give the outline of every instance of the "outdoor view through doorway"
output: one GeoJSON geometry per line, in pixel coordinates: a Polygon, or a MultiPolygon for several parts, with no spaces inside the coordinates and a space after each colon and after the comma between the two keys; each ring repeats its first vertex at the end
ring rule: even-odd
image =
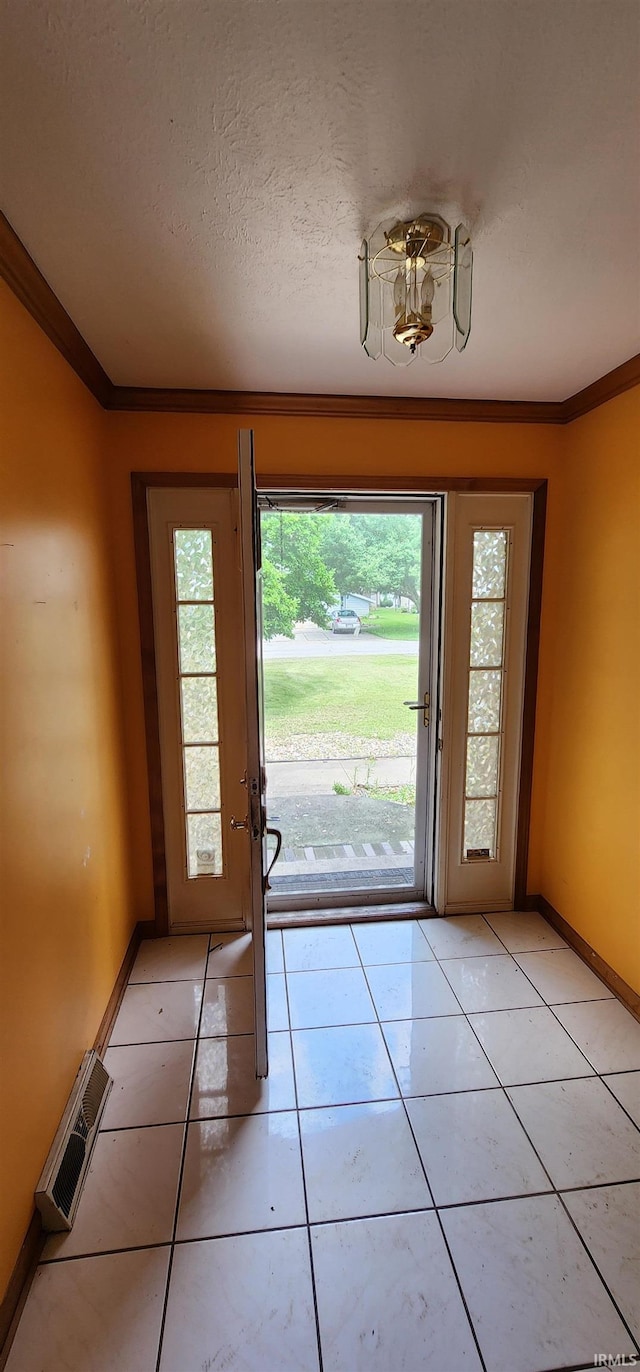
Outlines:
{"type": "Polygon", "coordinates": [[[282,852],[269,878],[273,898],[371,892],[424,896],[427,813],[428,708],[431,662],[431,577],[433,508],[432,504],[319,500],[314,509],[294,510],[275,498],[262,511],[264,715],[268,819],[283,835],[282,852]]]}

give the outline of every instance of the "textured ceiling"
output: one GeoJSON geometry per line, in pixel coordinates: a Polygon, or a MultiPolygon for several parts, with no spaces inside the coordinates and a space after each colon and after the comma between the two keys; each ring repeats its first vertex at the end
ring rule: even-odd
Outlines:
{"type": "Polygon", "coordinates": [[[454,0],[406,5],[360,0],[2,0],[3,209],[112,380],[120,384],[368,394],[563,399],[636,353],[640,346],[640,211],[638,151],[640,9],[635,0],[454,0]],[[473,328],[468,350],[435,367],[419,361],[405,370],[366,359],[359,346],[357,257],[361,235],[389,213],[426,209],[462,214],[473,224],[475,247],[473,328]]]}

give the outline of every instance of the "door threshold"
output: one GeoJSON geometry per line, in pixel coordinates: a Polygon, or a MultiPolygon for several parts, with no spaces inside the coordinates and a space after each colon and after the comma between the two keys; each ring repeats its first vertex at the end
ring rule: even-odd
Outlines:
{"type": "Polygon", "coordinates": [[[272,912],[267,918],[267,926],[269,930],[345,923],[374,922],[434,917],[436,913],[433,907],[423,900],[403,903],[331,907],[272,912]]]}

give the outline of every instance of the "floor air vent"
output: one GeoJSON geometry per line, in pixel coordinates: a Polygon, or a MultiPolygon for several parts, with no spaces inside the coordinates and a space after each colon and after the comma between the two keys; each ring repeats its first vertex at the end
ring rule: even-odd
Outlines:
{"type": "Polygon", "coordinates": [[[96,1052],[88,1051],[85,1055],[78,1073],[64,1114],[39,1181],[35,1199],[42,1218],[43,1228],[51,1233],[71,1228],[82,1189],[102,1113],[112,1081],[96,1052]]]}

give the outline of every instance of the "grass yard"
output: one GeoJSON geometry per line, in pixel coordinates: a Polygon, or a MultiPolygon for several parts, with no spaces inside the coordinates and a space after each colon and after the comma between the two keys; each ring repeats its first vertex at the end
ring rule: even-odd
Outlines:
{"type": "Polygon", "coordinates": [[[420,616],[416,613],[408,613],[395,609],[379,609],[374,611],[362,620],[362,632],[371,633],[376,636],[388,639],[417,640],[419,636],[419,626],[420,616]]]}
{"type": "MultiPolygon", "coordinates": [[[[364,656],[359,657],[270,660],[264,662],[265,717],[266,732],[270,740],[285,739],[292,734],[313,734],[341,732],[363,738],[391,739],[398,733],[414,729],[414,717],[403,704],[404,700],[416,698],[417,658],[406,655],[375,657],[364,656]]],[[[410,622],[418,617],[402,616],[410,622]]]]}

